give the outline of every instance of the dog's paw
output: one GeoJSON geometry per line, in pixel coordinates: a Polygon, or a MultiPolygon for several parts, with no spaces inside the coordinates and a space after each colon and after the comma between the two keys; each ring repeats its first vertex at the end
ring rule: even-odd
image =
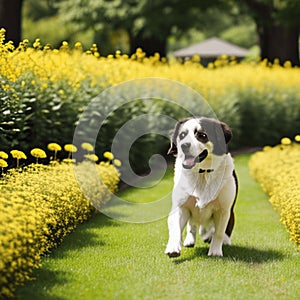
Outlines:
{"type": "Polygon", "coordinates": [[[180,245],[168,245],[165,251],[165,255],[166,254],[171,258],[180,256],[181,249],[180,245]]]}
{"type": "Polygon", "coordinates": [[[231,238],[226,234],[224,235],[223,244],[226,245],[231,245],[231,238]]]}
{"type": "Polygon", "coordinates": [[[223,254],[222,249],[217,248],[215,249],[211,247],[210,248],[208,254],[208,256],[210,256],[223,257],[223,254]]]}
{"type": "Polygon", "coordinates": [[[192,234],[188,234],[185,239],[183,245],[186,247],[192,247],[190,248],[194,247],[195,243],[195,239],[193,235],[192,234]]]}

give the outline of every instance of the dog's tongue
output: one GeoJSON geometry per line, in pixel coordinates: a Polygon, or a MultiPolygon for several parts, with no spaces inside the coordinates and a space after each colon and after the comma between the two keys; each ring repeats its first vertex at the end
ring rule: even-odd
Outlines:
{"type": "Polygon", "coordinates": [[[196,163],[200,163],[201,162],[207,157],[208,153],[208,152],[206,149],[202,151],[199,156],[195,158],[195,157],[187,155],[185,156],[185,160],[183,162],[183,167],[187,169],[191,169],[196,163]]]}
{"type": "Polygon", "coordinates": [[[195,158],[193,157],[186,157],[183,163],[183,167],[188,169],[193,167],[195,164],[195,158]]]}

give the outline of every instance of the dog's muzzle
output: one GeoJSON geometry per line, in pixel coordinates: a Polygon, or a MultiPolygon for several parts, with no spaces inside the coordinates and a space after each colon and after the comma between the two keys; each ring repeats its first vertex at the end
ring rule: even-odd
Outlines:
{"type": "Polygon", "coordinates": [[[183,163],[183,167],[186,169],[190,169],[194,167],[196,163],[200,163],[201,162],[207,157],[208,153],[209,152],[205,149],[196,157],[194,157],[190,155],[186,154],[183,163]]]}

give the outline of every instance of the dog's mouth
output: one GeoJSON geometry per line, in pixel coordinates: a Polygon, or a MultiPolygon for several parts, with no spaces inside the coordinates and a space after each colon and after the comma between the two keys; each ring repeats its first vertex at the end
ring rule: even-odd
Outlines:
{"type": "Polygon", "coordinates": [[[186,169],[190,169],[194,167],[196,163],[200,163],[201,162],[207,157],[208,153],[209,152],[205,149],[196,157],[189,155],[185,155],[185,158],[183,162],[183,167],[186,169]]]}

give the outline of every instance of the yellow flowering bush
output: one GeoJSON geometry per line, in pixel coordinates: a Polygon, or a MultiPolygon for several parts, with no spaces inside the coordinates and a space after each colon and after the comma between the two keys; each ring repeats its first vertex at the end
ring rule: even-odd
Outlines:
{"type": "Polygon", "coordinates": [[[274,147],[266,147],[260,152],[253,155],[249,163],[252,176],[260,183],[264,191],[270,195],[270,201],[275,209],[279,211],[281,221],[285,226],[290,235],[291,240],[296,243],[300,250],[300,149],[299,138],[294,137],[296,142],[292,142],[290,138],[283,138],[280,144],[274,147]]]}
{"type": "MultiPolygon", "coordinates": [[[[9,43],[4,42],[5,30],[0,30],[0,98],[3,102],[0,108],[0,127],[6,134],[0,137],[0,143],[5,151],[12,145],[28,145],[28,150],[37,144],[44,144],[51,139],[61,143],[72,139],[76,122],[83,111],[93,98],[105,89],[123,82],[139,78],[151,77],[169,79],[183,83],[200,93],[209,103],[218,117],[228,123],[234,130],[235,138],[230,146],[234,147],[256,145],[265,143],[274,144],[280,137],[294,132],[300,119],[298,105],[300,98],[300,68],[291,68],[289,62],[283,67],[275,63],[271,64],[265,61],[244,63],[239,64],[224,56],[207,67],[203,67],[196,58],[181,64],[174,59],[167,61],[158,55],[147,57],[140,48],[132,57],[118,52],[102,58],[94,44],[87,52],[77,43],[73,48],[65,41],[59,49],[53,49],[48,45],[44,46],[37,39],[31,48],[25,39],[16,49],[9,43]],[[268,130],[271,125],[274,134],[270,135],[268,130]]],[[[125,120],[133,117],[144,107],[139,107],[135,104],[125,108],[109,118],[105,129],[109,133],[101,145],[95,145],[96,150],[108,149],[110,132],[114,132],[116,124],[124,124],[125,120]]],[[[180,117],[175,107],[160,107],[158,112],[169,116],[180,117]]],[[[194,99],[186,99],[187,102],[194,99]]]]}
{"type": "Polygon", "coordinates": [[[73,230],[78,224],[86,220],[94,210],[93,205],[98,208],[110,199],[111,193],[116,192],[120,174],[113,164],[106,164],[97,165],[93,162],[85,161],[76,165],[76,177],[74,171],[74,165],[54,161],[48,165],[34,164],[22,169],[13,169],[3,174],[0,180],[0,233],[1,237],[0,248],[0,299],[13,297],[13,293],[16,286],[28,280],[33,269],[39,267],[41,255],[55,247],[63,238],[66,234],[73,230]],[[101,179],[92,176],[86,171],[91,169],[92,164],[96,168],[101,179]],[[83,195],[82,190],[88,191],[89,200],[83,195]]]}

